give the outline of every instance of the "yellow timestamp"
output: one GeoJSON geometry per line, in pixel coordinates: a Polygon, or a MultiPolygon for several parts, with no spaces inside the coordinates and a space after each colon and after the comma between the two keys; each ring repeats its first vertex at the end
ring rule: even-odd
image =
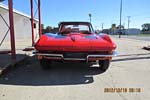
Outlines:
{"type": "Polygon", "coordinates": [[[140,93],[141,92],[141,88],[104,88],[104,93],[140,93]]]}

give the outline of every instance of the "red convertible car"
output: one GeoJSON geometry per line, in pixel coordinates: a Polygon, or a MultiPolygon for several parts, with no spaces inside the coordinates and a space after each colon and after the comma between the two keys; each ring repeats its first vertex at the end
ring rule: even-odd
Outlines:
{"type": "Polygon", "coordinates": [[[40,62],[42,68],[45,69],[49,68],[51,65],[52,61],[72,61],[91,62],[98,62],[99,64],[99,68],[104,71],[105,71],[108,69],[110,61],[112,58],[112,57],[116,55],[115,51],[116,47],[116,45],[107,34],[98,34],[94,32],[92,27],[91,23],[87,22],[61,22],[59,25],[59,32],[55,34],[53,33],[49,33],[43,34],[35,45],[36,52],[34,53],[37,55],[40,62]]]}

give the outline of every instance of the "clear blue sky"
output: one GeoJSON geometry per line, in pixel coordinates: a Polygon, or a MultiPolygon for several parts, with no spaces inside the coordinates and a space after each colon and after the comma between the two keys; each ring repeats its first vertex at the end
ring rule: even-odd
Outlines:
{"type": "MultiPolygon", "coordinates": [[[[104,23],[104,28],[110,28],[113,23],[119,24],[119,16],[120,0],[41,0],[42,18],[42,22],[45,26],[49,25],[54,27],[55,26],[61,21],[89,21],[89,17],[88,14],[91,13],[92,15],[92,23],[94,28],[98,28],[101,29],[101,23],[104,23]]],[[[135,28],[141,28],[142,23],[146,23],[150,22],[150,9],[149,11],[150,4],[150,0],[123,0],[123,6],[122,23],[127,29],[127,16],[131,16],[131,20],[130,27],[135,28]]],[[[30,0],[13,0],[14,2],[14,7],[15,9],[25,13],[30,14],[30,0]]],[[[36,9],[36,2],[34,2],[35,6],[35,11],[36,9]]],[[[3,3],[7,4],[7,0],[3,3]]],[[[33,0],[35,1],[37,0],[33,0]]]]}

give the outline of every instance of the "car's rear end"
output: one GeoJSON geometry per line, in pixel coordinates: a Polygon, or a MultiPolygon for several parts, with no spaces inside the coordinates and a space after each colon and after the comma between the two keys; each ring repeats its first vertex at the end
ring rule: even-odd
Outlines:
{"type": "Polygon", "coordinates": [[[91,32],[87,34],[87,31],[86,33],[82,32],[84,31],[78,32],[74,31],[76,32],[70,32],[64,35],[65,34],[58,34],[60,33],[53,35],[55,34],[48,33],[42,36],[39,40],[35,45],[36,50],[38,50],[34,53],[37,55],[40,62],[43,68],[48,68],[49,65],[50,67],[50,62],[55,61],[69,61],[77,62],[75,61],[82,62],[93,62],[98,61],[101,67],[99,67],[105,71],[109,67],[109,63],[113,56],[116,56],[116,52],[114,51],[116,47],[116,46],[108,35],[100,34],[102,35],[96,35],[96,34],[91,32]]]}

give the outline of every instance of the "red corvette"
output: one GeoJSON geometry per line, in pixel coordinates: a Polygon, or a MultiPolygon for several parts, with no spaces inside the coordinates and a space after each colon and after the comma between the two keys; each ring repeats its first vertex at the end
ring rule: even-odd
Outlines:
{"type": "Polygon", "coordinates": [[[47,33],[41,36],[37,43],[35,45],[36,52],[34,53],[37,55],[40,62],[42,68],[46,69],[50,67],[52,61],[75,61],[90,62],[94,62],[98,61],[100,66],[99,68],[104,71],[105,71],[108,69],[110,61],[116,54],[114,50],[116,49],[116,45],[111,39],[108,35],[104,34],[96,34],[93,30],[92,25],[88,22],[61,22],[59,25],[59,32],[56,34],[51,33],[47,33]]]}

